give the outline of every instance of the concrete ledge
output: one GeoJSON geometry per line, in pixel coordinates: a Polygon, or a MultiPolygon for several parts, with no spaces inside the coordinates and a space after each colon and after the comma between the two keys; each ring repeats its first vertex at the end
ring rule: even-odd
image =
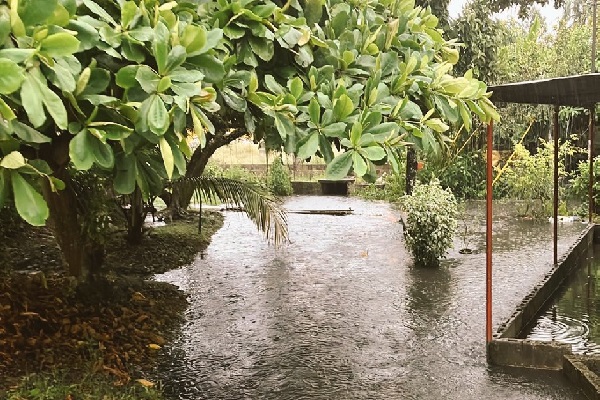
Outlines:
{"type": "Polygon", "coordinates": [[[521,337],[524,333],[536,319],[540,311],[549,300],[551,299],[562,283],[569,275],[573,269],[577,268],[593,249],[594,237],[597,233],[596,225],[590,225],[580,236],[576,242],[558,261],[558,265],[552,267],[544,277],[541,283],[535,286],[529,294],[525,297],[511,317],[505,322],[501,324],[498,330],[494,335],[494,339],[507,338],[516,338],[521,337]]]}
{"type": "Polygon", "coordinates": [[[600,356],[579,356],[569,355],[564,358],[563,370],[568,379],[576,386],[582,389],[586,396],[592,400],[600,400],[600,378],[596,372],[600,370],[600,356]]]}
{"type": "Polygon", "coordinates": [[[293,193],[299,195],[322,195],[321,185],[317,182],[309,181],[291,181],[293,193]]]}
{"type": "Polygon", "coordinates": [[[562,370],[564,357],[571,354],[571,346],[567,344],[516,339],[506,338],[508,339],[494,339],[488,344],[487,353],[489,363],[495,365],[541,369],[550,370],[562,370]]]}

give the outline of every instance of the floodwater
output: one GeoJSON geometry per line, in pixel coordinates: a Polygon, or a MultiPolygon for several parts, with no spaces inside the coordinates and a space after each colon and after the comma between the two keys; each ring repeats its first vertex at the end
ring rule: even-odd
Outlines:
{"type": "MultiPolygon", "coordinates": [[[[227,212],[224,226],[214,237],[205,255],[189,266],[156,277],[177,284],[189,295],[190,304],[179,338],[164,348],[163,360],[154,378],[162,381],[171,399],[282,399],[462,399],[525,399],[585,399],[558,374],[488,368],[485,357],[485,204],[473,202],[465,209],[453,250],[439,268],[415,268],[404,246],[398,213],[385,203],[367,202],[356,198],[292,196],[284,203],[287,209],[354,209],[353,215],[344,216],[289,214],[290,244],[279,250],[267,244],[244,215],[227,212]],[[464,246],[473,250],[473,254],[459,254],[464,246]]],[[[550,268],[552,225],[507,217],[511,204],[496,207],[494,214],[494,325],[506,319],[522,299],[550,268]]],[[[576,239],[585,225],[560,225],[559,253],[565,251],[576,239]]]]}
{"type": "Polygon", "coordinates": [[[527,337],[531,339],[546,341],[556,341],[571,344],[573,352],[577,354],[600,354],[600,247],[596,247],[590,257],[575,271],[571,275],[542,314],[530,333],[527,337]]]}

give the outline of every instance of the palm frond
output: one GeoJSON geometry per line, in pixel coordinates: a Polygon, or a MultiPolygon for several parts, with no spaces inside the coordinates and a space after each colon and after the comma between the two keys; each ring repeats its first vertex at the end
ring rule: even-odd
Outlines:
{"type": "Polygon", "coordinates": [[[288,240],[287,215],[275,198],[259,186],[252,183],[220,177],[200,176],[179,179],[178,184],[185,186],[204,196],[210,201],[216,201],[229,202],[240,208],[255,224],[259,230],[265,234],[268,239],[272,239],[276,246],[288,240]]]}

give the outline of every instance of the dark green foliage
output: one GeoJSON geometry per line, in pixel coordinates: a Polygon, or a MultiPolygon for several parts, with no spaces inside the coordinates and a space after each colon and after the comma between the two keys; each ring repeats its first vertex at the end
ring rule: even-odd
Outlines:
{"type": "Polygon", "coordinates": [[[424,182],[428,182],[434,177],[438,179],[442,187],[451,189],[457,199],[479,199],[485,197],[486,168],[485,159],[481,151],[475,151],[458,155],[448,161],[443,166],[438,163],[426,163],[425,168],[420,171],[418,175],[420,181],[424,182]]]}
{"type": "MultiPolygon", "coordinates": [[[[589,183],[590,176],[589,175],[589,161],[579,162],[577,171],[574,171],[574,177],[569,191],[569,195],[577,200],[582,201],[582,206],[585,210],[582,214],[587,215],[589,183]]],[[[600,182],[597,178],[600,174],[600,156],[597,156],[594,160],[594,169],[593,173],[595,178],[593,188],[593,193],[594,203],[599,206],[600,202],[600,182]]]]}
{"type": "Polygon", "coordinates": [[[564,4],[564,0],[554,0],[553,3],[549,0],[490,0],[489,3],[490,7],[494,12],[498,12],[514,6],[514,5],[519,6],[519,15],[523,17],[527,16],[530,10],[530,7],[535,4],[544,5],[548,4],[553,4],[555,8],[559,8],[564,4]]]}
{"type": "Polygon", "coordinates": [[[270,190],[274,195],[281,196],[288,196],[293,193],[289,171],[286,165],[284,165],[280,157],[276,157],[272,164],[269,172],[268,181],[268,185],[270,190]]]}
{"type": "Polygon", "coordinates": [[[452,25],[453,32],[462,45],[461,55],[455,67],[456,74],[464,74],[467,70],[472,69],[475,76],[489,84],[495,82],[499,69],[498,60],[500,47],[503,43],[505,36],[505,30],[499,22],[492,18],[492,13],[487,0],[474,0],[465,7],[462,14],[452,25]]]}
{"type": "Polygon", "coordinates": [[[379,184],[373,184],[357,189],[356,195],[367,200],[383,200],[391,202],[397,202],[405,193],[405,174],[391,174],[385,176],[382,181],[382,186],[379,184]]]}

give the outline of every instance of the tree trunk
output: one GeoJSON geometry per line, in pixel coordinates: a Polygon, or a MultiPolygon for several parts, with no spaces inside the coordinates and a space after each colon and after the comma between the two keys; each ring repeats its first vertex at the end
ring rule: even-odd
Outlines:
{"type": "MultiPolygon", "coordinates": [[[[204,148],[196,148],[187,167],[186,177],[197,177],[201,176],[209,160],[217,149],[228,144],[241,137],[246,133],[245,129],[233,129],[224,134],[211,137],[207,142],[204,148]]],[[[187,209],[193,196],[194,190],[188,186],[183,186],[176,183],[172,187],[172,192],[168,206],[171,210],[172,216],[177,216],[187,209]]]]}
{"type": "Polygon", "coordinates": [[[131,196],[131,202],[127,217],[128,226],[127,235],[127,242],[131,244],[137,244],[141,243],[143,235],[143,226],[146,214],[143,203],[142,194],[140,189],[137,185],[131,196]]]}
{"type": "MultiPolygon", "coordinates": [[[[178,215],[187,209],[191,201],[194,191],[190,186],[186,186],[175,184],[174,183],[171,197],[171,201],[169,205],[174,215],[178,215]]],[[[208,152],[206,148],[201,151],[200,148],[194,152],[187,168],[186,177],[197,177],[201,176],[207,164],[209,159],[214,153],[216,149],[208,152]]]]}
{"type": "Polygon", "coordinates": [[[66,266],[69,275],[76,277],[80,282],[89,280],[99,269],[104,260],[104,246],[94,241],[83,233],[79,216],[80,209],[76,195],[72,188],[69,173],[64,167],[54,172],[54,176],[65,182],[66,187],[63,191],[52,192],[48,182],[44,182],[44,195],[50,211],[49,225],[53,231],[54,236],[61,250],[63,261],[66,266]]]}
{"type": "Polygon", "coordinates": [[[412,193],[415,182],[417,169],[417,156],[416,151],[413,146],[409,146],[407,150],[406,175],[406,182],[405,191],[407,195],[413,194],[412,193]]]}

